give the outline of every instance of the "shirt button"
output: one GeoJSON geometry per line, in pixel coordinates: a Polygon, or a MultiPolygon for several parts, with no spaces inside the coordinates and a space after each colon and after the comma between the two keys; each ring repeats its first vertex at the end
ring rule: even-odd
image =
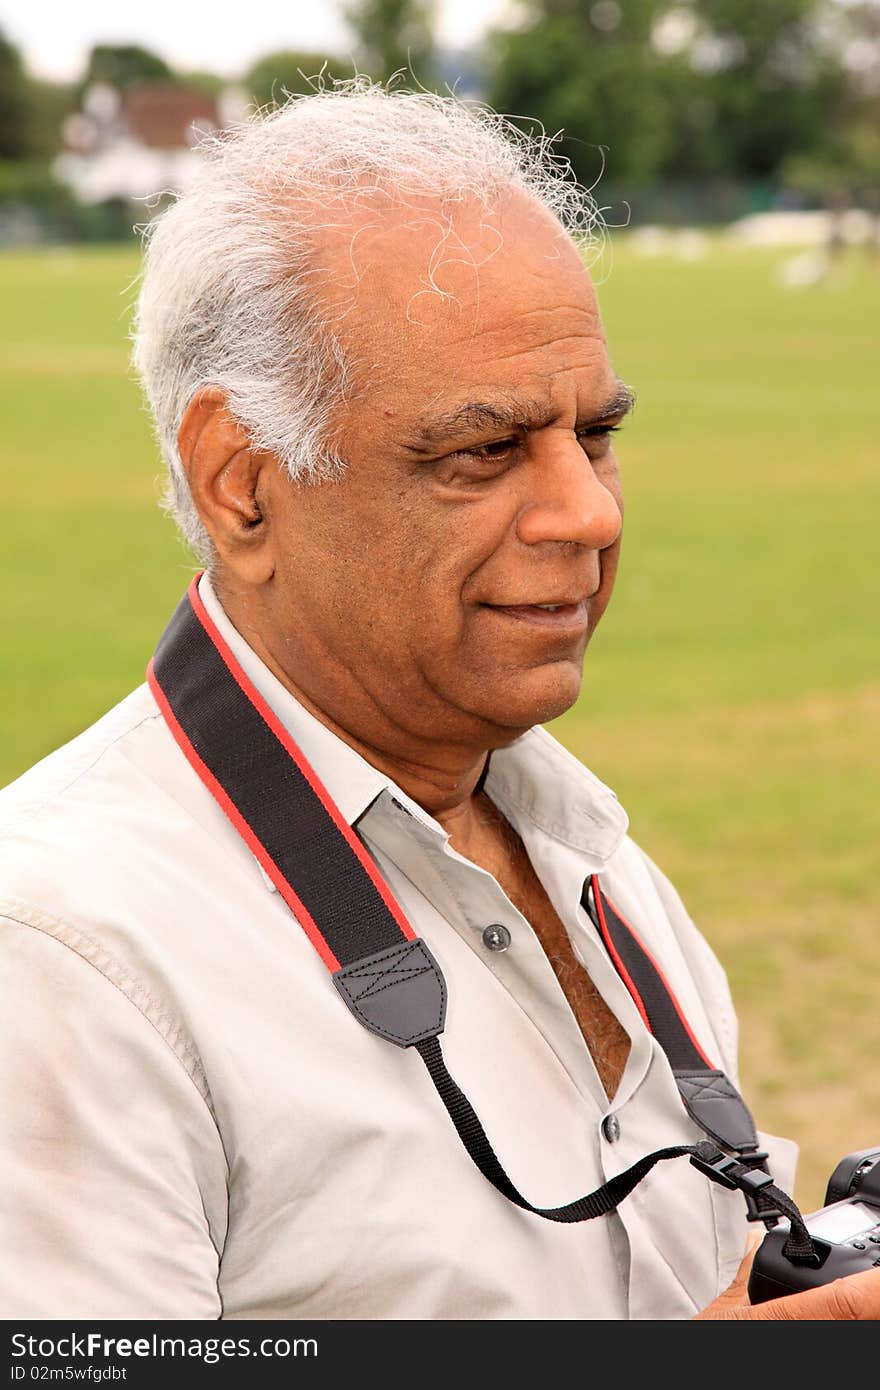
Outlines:
{"type": "Polygon", "coordinates": [[[619,1121],[616,1115],[612,1113],[606,1116],[602,1122],[602,1132],[607,1142],[612,1143],[616,1142],[620,1138],[621,1129],[619,1121]]]}
{"type": "Polygon", "coordinates": [[[503,924],[491,924],[482,931],[482,940],[487,949],[496,952],[502,952],[507,950],[511,942],[511,936],[509,931],[503,924]]]}

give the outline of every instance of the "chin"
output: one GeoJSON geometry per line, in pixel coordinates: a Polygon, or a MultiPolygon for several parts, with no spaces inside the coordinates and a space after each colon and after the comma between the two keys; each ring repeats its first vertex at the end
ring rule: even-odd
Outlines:
{"type": "Polygon", "coordinates": [[[582,683],[582,667],[566,662],[560,662],[549,668],[545,667],[511,674],[503,694],[493,701],[493,712],[487,714],[492,722],[509,731],[511,740],[535,725],[545,724],[559,717],[575,704],[579,696],[582,683]]]}

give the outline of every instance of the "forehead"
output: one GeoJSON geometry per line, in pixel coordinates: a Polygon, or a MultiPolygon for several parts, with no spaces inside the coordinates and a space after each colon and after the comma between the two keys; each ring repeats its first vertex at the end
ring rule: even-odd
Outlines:
{"type": "Polygon", "coordinates": [[[358,379],[357,398],[398,414],[471,394],[476,387],[504,395],[524,391],[537,399],[584,390],[606,395],[614,380],[591,280],[580,254],[560,224],[533,200],[519,193],[507,193],[489,210],[467,201],[454,207],[426,200],[412,207],[390,206],[360,209],[347,243],[341,228],[325,243],[334,329],[358,379]]]}

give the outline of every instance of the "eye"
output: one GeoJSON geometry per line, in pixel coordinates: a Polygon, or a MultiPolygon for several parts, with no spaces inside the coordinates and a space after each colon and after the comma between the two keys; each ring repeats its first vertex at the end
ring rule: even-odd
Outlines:
{"type": "Polygon", "coordinates": [[[514,437],[493,441],[469,451],[478,457],[496,458],[502,456],[518,445],[520,441],[514,437]]]}
{"type": "Polygon", "coordinates": [[[485,444],[457,451],[452,457],[461,457],[483,462],[503,461],[507,455],[520,446],[521,441],[515,437],[508,438],[489,442],[485,444]]]}
{"type": "Polygon", "coordinates": [[[589,445],[591,441],[597,446],[598,452],[603,453],[607,450],[611,435],[620,429],[622,425],[618,424],[603,424],[576,431],[576,436],[587,452],[590,452],[589,445]]]}

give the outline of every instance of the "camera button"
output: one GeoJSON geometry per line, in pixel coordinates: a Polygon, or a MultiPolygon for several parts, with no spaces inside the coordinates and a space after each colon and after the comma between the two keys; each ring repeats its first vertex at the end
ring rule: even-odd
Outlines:
{"type": "Polygon", "coordinates": [[[852,1242],[852,1247],[861,1250],[867,1249],[865,1242],[856,1240],[852,1242]]]}
{"type": "Polygon", "coordinates": [[[871,1234],[868,1238],[871,1243],[876,1244],[880,1244],[880,1235],[875,1234],[871,1234]]]}

